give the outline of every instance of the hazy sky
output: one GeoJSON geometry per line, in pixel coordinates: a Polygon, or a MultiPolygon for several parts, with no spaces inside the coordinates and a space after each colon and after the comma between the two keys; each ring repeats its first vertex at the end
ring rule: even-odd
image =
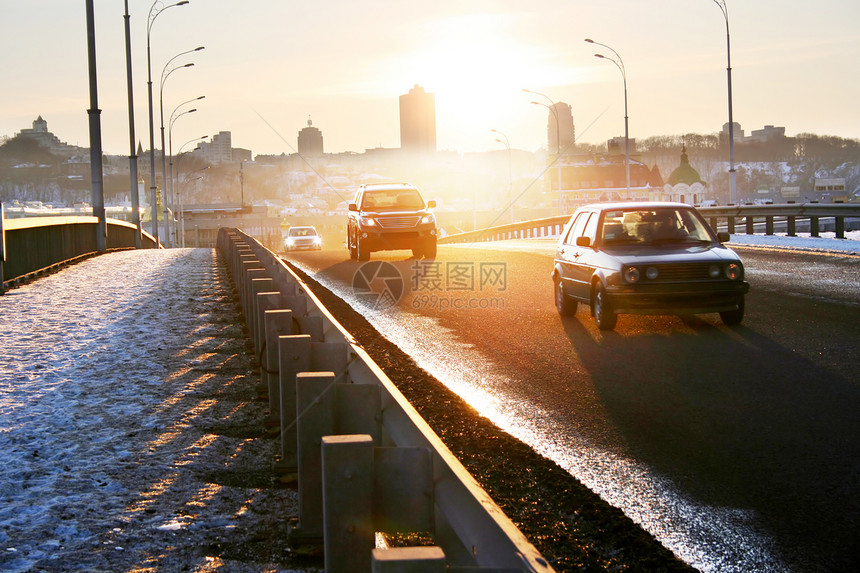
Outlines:
{"type": "MultiPolygon", "coordinates": [[[[727,120],[726,23],[714,0],[435,0],[429,3],[410,0],[191,0],[190,4],[166,9],[154,20],[151,37],[156,147],[160,147],[159,93],[163,68],[172,57],[203,44],[205,50],[174,59],[173,64],[195,63],[168,75],[162,95],[166,126],[172,113],[198,108],[178,118],[172,128],[173,153],[194,138],[231,130],[233,145],[259,153],[290,153],[309,116],[323,133],[326,153],[400,146],[398,97],[417,83],[436,96],[438,149],[464,152],[500,149],[492,128],[507,134],[512,147],[533,151],[546,144],[547,108],[529,102],[545,99],[522,92],[524,87],[572,105],[578,141],[596,143],[624,134],[624,88],[618,67],[592,54],[609,51],[582,41],[587,37],[612,47],[621,55],[627,72],[629,127],[631,138],[688,133],[716,133],[727,120]],[[180,106],[203,94],[206,99],[180,106]]],[[[734,119],[747,132],[768,125],[785,126],[788,136],[804,132],[860,138],[860,1],[851,0],[727,0],[730,21],[734,119]]],[[[0,136],[12,136],[41,115],[60,140],[87,147],[89,97],[85,0],[0,0],[0,136]]],[[[104,152],[127,155],[129,144],[123,1],[95,0],[98,89],[104,152]]],[[[151,0],[130,0],[136,138],[148,149],[146,26],[151,0]]]]}

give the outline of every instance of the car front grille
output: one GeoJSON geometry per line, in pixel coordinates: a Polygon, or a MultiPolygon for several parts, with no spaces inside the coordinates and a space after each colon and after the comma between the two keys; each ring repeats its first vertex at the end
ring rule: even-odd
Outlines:
{"type": "Polygon", "coordinates": [[[713,280],[709,273],[709,269],[712,263],[680,263],[678,264],[666,264],[648,265],[643,268],[655,267],[658,271],[658,276],[656,280],[648,282],[675,282],[690,281],[713,280]]]}
{"type": "Polygon", "coordinates": [[[415,227],[418,223],[420,219],[420,215],[405,215],[403,216],[390,216],[378,217],[377,220],[380,226],[385,229],[407,229],[415,227]]]}

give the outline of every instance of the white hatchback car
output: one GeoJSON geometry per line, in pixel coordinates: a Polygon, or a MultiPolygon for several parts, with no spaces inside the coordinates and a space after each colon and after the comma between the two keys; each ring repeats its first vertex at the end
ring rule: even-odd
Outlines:
{"type": "Polygon", "coordinates": [[[322,246],[322,239],[313,226],[296,226],[290,228],[285,239],[285,247],[286,251],[305,249],[321,250],[322,246]]]}

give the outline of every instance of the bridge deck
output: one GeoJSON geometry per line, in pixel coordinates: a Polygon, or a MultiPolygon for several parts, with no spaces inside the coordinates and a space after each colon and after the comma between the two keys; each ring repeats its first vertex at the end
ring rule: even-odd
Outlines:
{"type": "Polygon", "coordinates": [[[133,570],[145,563],[165,570],[196,569],[208,556],[253,553],[250,540],[286,528],[286,516],[297,514],[295,491],[269,488],[275,440],[265,439],[265,403],[257,400],[256,379],[227,275],[210,249],[123,251],[95,257],[0,295],[0,485],[0,570],[52,569],[51,563],[73,564],[80,569],[133,570]]]}

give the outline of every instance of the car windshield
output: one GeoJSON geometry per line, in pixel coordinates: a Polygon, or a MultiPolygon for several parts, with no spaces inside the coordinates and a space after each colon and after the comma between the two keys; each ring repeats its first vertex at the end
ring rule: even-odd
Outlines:
{"type": "Polygon", "coordinates": [[[391,189],[387,190],[366,191],[363,197],[362,209],[379,211],[386,210],[414,210],[423,208],[424,203],[418,191],[414,189],[391,189]]]}
{"type": "Polygon", "coordinates": [[[309,237],[316,236],[316,232],[314,228],[294,228],[290,230],[290,237],[309,237]]]}
{"type": "Polygon", "coordinates": [[[715,239],[707,225],[692,209],[676,208],[632,208],[608,211],[604,214],[601,237],[604,244],[645,244],[650,245],[668,243],[712,243],[715,239]]]}

